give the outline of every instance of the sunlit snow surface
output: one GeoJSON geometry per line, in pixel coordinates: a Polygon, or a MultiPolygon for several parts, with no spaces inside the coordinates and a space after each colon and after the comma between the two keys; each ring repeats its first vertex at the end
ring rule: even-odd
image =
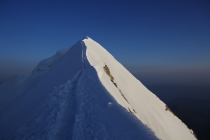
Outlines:
{"type": "MultiPolygon", "coordinates": [[[[169,140],[186,140],[195,139],[188,128],[176,117],[168,111],[165,110],[165,104],[160,101],[156,96],[149,91],[137,80],[101,46],[87,36],[85,39],[78,42],[70,48],[64,49],[48,59],[43,60],[35,69],[18,90],[7,94],[17,94],[17,98],[11,99],[7,95],[4,99],[14,102],[3,103],[6,108],[0,109],[5,111],[0,112],[0,139],[4,139],[9,140],[13,139],[20,140],[36,139],[68,140],[157,140],[156,136],[161,139],[169,140]],[[110,71],[110,75],[105,72],[105,65],[110,71]]],[[[0,95],[4,95],[2,89],[0,95]]]]}

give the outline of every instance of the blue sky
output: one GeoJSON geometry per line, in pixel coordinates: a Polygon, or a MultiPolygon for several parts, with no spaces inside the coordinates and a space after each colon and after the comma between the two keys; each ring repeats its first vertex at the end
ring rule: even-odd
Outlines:
{"type": "Polygon", "coordinates": [[[99,43],[105,48],[119,61],[125,66],[137,77],[145,84],[163,84],[210,85],[210,4],[209,0],[175,0],[171,1],[165,0],[115,0],[99,1],[95,0],[83,1],[80,0],[76,1],[40,0],[33,1],[23,0],[2,0],[0,4],[0,81],[3,81],[19,73],[30,71],[36,66],[39,61],[52,55],[58,50],[72,45],[80,39],[87,35],[99,43]]]}

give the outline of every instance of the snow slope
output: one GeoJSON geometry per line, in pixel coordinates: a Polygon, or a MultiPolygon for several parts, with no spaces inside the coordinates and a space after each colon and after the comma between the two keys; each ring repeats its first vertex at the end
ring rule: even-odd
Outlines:
{"type": "MultiPolygon", "coordinates": [[[[18,91],[13,93],[18,94],[14,102],[6,103],[10,106],[3,109],[4,111],[0,113],[0,139],[51,139],[94,140],[141,140],[156,140],[157,138],[167,140],[190,140],[195,138],[187,127],[175,116],[170,112],[165,110],[166,108],[165,104],[161,101],[152,93],[148,90],[134,77],[102,47],[88,36],[71,47],[61,51],[52,57],[41,62],[21,86],[18,91]]],[[[0,94],[3,98],[5,92],[2,90],[0,94]]]]}
{"type": "Polygon", "coordinates": [[[190,133],[193,132],[189,130],[185,124],[184,124],[175,116],[169,111],[166,111],[166,105],[157,97],[151,92],[139,81],[128,71],[118,62],[99,44],[88,37],[84,41],[85,45],[87,48],[86,55],[87,53],[87,58],[90,63],[96,70],[101,81],[104,86],[109,92],[117,101],[121,105],[137,116],[141,121],[154,131],[155,135],[159,138],[165,140],[186,140],[197,139],[190,133]],[[109,76],[104,70],[105,64],[108,68],[112,76],[109,76]],[[114,81],[110,81],[111,77],[113,77],[114,81]]]}
{"type": "Polygon", "coordinates": [[[19,90],[19,89],[23,84],[27,78],[28,78],[30,74],[28,73],[24,73],[19,75],[18,75],[13,78],[10,80],[0,85],[0,114],[8,107],[11,102],[13,102],[14,99],[17,98],[18,94],[16,94],[16,91],[19,90]]]}
{"type": "Polygon", "coordinates": [[[19,98],[22,94],[33,86],[42,75],[48,71],[51,67],[53,65],[68,51],[70,47],[68,48],[67,48],[57,51],[57,53],[49,58],[42,60],[35,68],[31,73],[24,73],[16,76],[7,82],[4,83],[0,85],[0,113],[6,109],[10,106],[12,102],[16,102],[14,101],[19,98]]]}

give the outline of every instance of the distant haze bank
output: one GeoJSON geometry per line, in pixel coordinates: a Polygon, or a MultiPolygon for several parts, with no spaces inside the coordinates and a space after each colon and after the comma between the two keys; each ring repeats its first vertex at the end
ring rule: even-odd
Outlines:
{"type": "Polygon", "coordinates": [[[177,85],[146,85],[146,87],[160,98],[163,102],[168,103],[176,99],[181,98],[188,97],[200,99],[210,99],[210,86],[195,86],[177,85]]]}

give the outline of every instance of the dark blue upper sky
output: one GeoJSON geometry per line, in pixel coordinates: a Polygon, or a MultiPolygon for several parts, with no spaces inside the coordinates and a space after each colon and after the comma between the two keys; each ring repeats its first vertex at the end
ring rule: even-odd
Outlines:
{"type": "Polygon", "coordinates": [[[79,0],[75,1],[43,0],[0,0],[0,82],[18,73],[32,70],[37,64],[41,60],[52,55],[58,50],[72,45],[80,39],[87,35],[99,43],[104,47],[119,61],[144,83],[149,84],[173,84],[210,85],[210,0],[112,0],[103,1],[95,0],[84,1],[79,0]]]}

